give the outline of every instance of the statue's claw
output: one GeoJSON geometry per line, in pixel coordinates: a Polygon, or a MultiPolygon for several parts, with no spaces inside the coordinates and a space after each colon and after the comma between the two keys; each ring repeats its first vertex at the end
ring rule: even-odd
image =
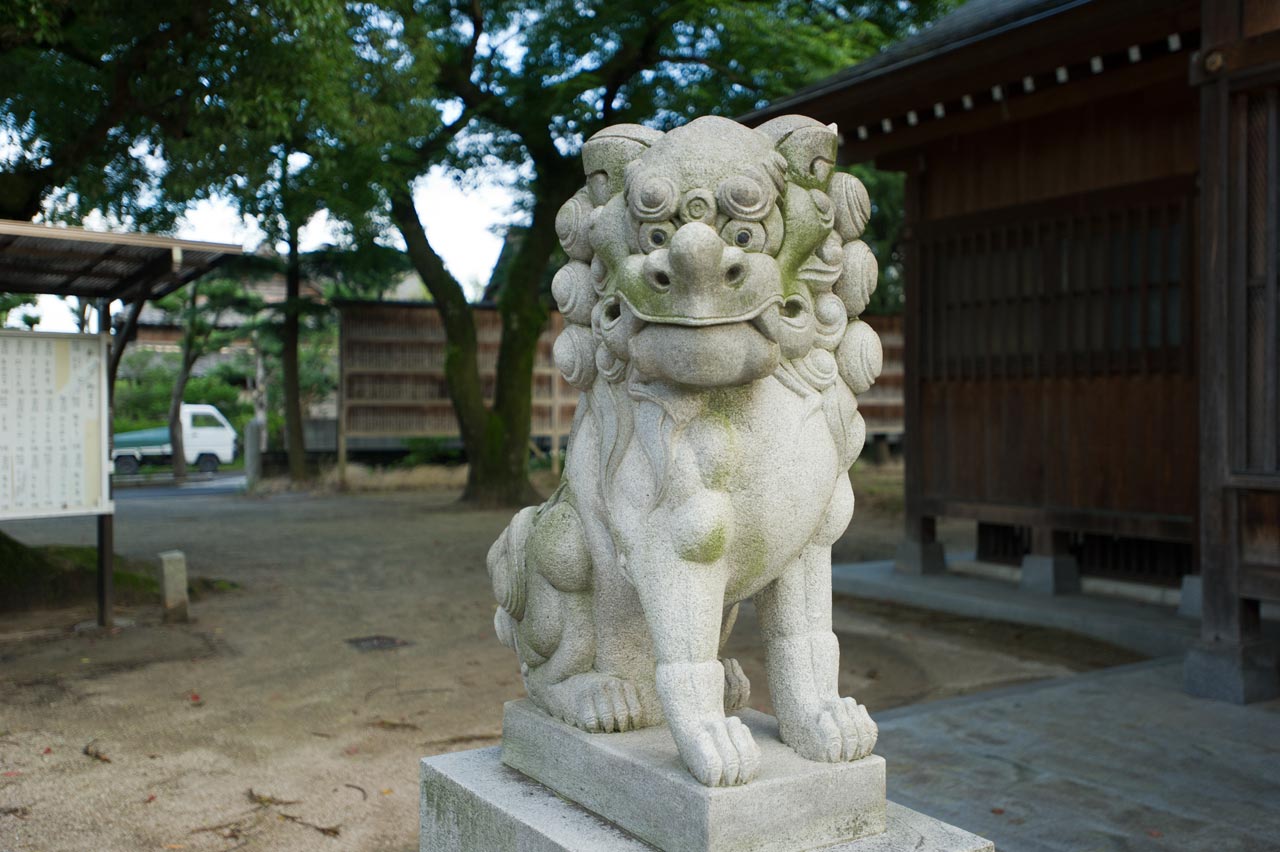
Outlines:
{"type": "Polygon", "coordinates": [[[721,658],[725,676],[724,699],[724,711],[728,713],[746,706],[749,700],[751,687],[750,682],[736,659],[728,658],[721,658]]]}
{"type": "Polygon", "coordinates": [[[737,717],[721,717],[705,720],[691,732],[692,736],[678,738],[681,754],[692,775],[704,785],[713,787],[745,784],[754,778],[758,771],[760,758],[759,750],[746,726],[737,717]]]}
{"type": "Polygon", "coordinates": [[[571,725],[592,733],[626,732],[643,726],[643,714],[638,695],[632,683],[616,677],[595,672],[589,672],[573,676],[562,682],[547,688],[543,697],[551,713],[571,725]]]}
{"type": "Polygon", "coordinates": [[[871,754],[878,737],[878,728],[863,706],[859,705],[851,698],[837,698],[826,701],[816,713],[799,724],[781,724],[782,739],[804,758],[825,762],[837,762],[858,760],[871,754]]]}

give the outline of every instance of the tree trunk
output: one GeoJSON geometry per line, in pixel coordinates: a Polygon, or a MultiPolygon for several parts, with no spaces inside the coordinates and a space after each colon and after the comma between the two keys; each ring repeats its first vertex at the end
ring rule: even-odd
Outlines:
{"type": "Polygon", "coordinates": [[[300,311],[300,284],[301,276],[298,227],[291,222],[288,227],[288,258],[286,276],[287,287],[283,331],[283,349],[282,353],[286,431],[286,446],[290,479],[295,483],[305,481],[307,474],[300,387],[299,346],[300,311]]]}
{"type": "Polygon", "coordinates": [[[510,270],[510,276],[498,300],[503,326],[497,365],[495,396],[492,408],[484,403],[477,359],[477,343],[472,309],[457,281],[448,272],[438,254],[431,247],[407,192],[392,201],[392,216],[405,239],[411,260],[429,289],[443,320],[447,339],[445,372],[469,465],[468,479],[461,501],[476,506],[524,506],[542,500],[528,479],[529,440],[531,427],[532,377],[538,340],[547,319],[547,309],[540,290],[557,242],[553,223],[560,206],[575,189],[576,172],[570,177],[555,181],[555,190],[541,186],[544,196],[535,202],[532,221],[510,270]]]}
{"type": "Polygon", "coordinates": [[[179,372],[175,380],[168,417],[173,477],[176,482],[182,482],[186,479],[187,470],[184,441],[181,418],[181,407],[185,388],[195,361],[189,357],[189,346],[184,346],[182,353],[179,372]]]}

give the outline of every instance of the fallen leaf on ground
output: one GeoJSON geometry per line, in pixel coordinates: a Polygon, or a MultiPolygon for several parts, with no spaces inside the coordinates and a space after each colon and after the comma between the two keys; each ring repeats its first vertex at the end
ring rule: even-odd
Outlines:
{"type": "Polygon", "coordinates": [[[394,792],[392,788],[385,788],[380,791],[381,795],[385,796],[390,795],[394,792]]]}
{"type": "Polygon", "coordinates": [[[275,805],[286,805],[299,804],[301,800],[284,800],[268,795],[256,793],[252,788],[248,788],[247,795],[250,801],[255,804],[263,807],[275,805]]]}
{"type": "Polygon", "coordinates": [[[379,719],[370,723],[370,727],[375,727],[386,730],[397,730],[420,731],[421,729],[418,725],[406,722],[400,722],[383,719],[379,719]]]}
{"type": "Polygon", "coordinates": [[[294,815],[280,813],[280,818],[291,822],[311,828],[326,836],[333,837],[340,837],[341,825],[329,826],[322,826],[306,821],[294,815]]]}

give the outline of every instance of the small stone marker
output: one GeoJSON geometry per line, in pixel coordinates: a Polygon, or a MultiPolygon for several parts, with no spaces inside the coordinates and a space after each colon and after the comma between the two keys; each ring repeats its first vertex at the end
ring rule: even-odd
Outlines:
{"type": "Polygon", "coordinates": [[[184,552],[179,550],[160,552],[164,607],[163,619],[165,623],[185,623],[189,621],[188,607],[189,603],[186,559],[184,552]]]}

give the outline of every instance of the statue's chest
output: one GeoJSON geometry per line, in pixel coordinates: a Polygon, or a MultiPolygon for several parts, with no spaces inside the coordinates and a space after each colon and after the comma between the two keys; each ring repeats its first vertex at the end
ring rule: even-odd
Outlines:
{"type": "Polygon", "coordinates": [[[614,506],[648,504],[653,510],[615,512],[614,523],[627,550],[635,543],[669,549],[686,562],[726,564],[730,571],[730,586],[746,591],[769,579],[798,553],[822,522],[833,491],[838,464],[836,447],[817,398],[800,396],[768,378],[747,388],[708,392],[695,399],[684,399],[672,418],[661,414],[636,417],[637,441],[614,480],[623,490],[614,506]]]}

